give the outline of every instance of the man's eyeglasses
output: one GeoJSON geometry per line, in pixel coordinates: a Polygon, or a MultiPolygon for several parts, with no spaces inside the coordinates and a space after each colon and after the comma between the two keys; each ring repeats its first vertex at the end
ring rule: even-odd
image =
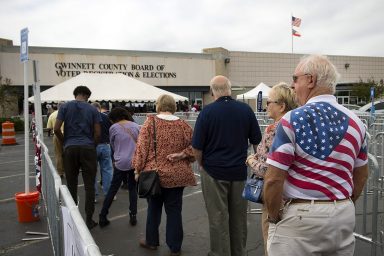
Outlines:
{"type": "Polygon", "coordinates": [[[302,76],[307,76],[311,74],[304,74],[302,75],[293,75],[292,78],[294,83],[296,83],[298,78],[302,76]]]}
{"type": "Polygon", "coordinates": [[[267,106],[272,103],[277,103],[280,101],[273,101],[267,100],[266,103],[267,106]]]}

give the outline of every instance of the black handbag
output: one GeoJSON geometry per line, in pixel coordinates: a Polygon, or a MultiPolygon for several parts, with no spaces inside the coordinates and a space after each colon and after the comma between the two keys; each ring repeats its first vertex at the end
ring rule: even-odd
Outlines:
{"type": "Polygon", "coordinates": [[[148,171],[142,171],[139,176],[138,185],[138,194],[139,198],[146,198],[160,196],[161,194],[161,190],[159,177],[157,171],[158,170],[150,170],[148,171]]]}
{"type": "Polygon", "coordinates": [[[257,203],[263,203],[262,192],[264,183],[264,179],[253,174],[252,175],[252,176],[248,178],[247,179],[242,195],[243,198],[250,201],[257,203]]]}
{"type": "MultiPolygon", "coordinates": [[[[145,198],[156,197],[161,195],[161,189],[159,176],[157,170],[149,170],[147,171],[141,171],[139,177],[137,190],[139,198],[145,198]]],[[[154,136],[153,134],[154,142],[154,147],[155,157],[156,167],[157,165],[157,153],[156,146],[157,148],[156,132],[155,121],[153,118],[153,124],[154,136]]],[[[146,156],[148,157],[149,152],[146,156]]]]}

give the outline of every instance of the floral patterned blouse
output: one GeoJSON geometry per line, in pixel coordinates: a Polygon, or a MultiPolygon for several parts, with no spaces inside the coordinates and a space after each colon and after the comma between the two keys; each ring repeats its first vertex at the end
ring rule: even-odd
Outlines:
{"type": "Polygon", "coordinates": [[[134,157],[132,163],[136,170],[140,173],[141,171],[158,169],[161,187],[167,188],[191,186],[196,185],[196,180],[190,164],[195,160],[192,149],[191,143],[193,131],[191,127],[184,121],[172,115],[170,118],[160,118],[161,115],[157,116],[148,116],[142,127],[141,127],[134,157]],[[166,158],[168,154],[183,152],[189,157],[176,162],[170,161],[166,158]],[[155,120],[157,145],[157,158],[155,161],[155,156],[153,138],[154,131],[153,124],[155,120]]]}
{"type": "Polygon", "coordinates": [[[255,154],[251,155],[247,158],[247,164],[251,169],[253,173],[260,177],[264,177],[265,173],[267,170],[268,165],[266,163],[267,157],[275,135],[276,128],[279,122],[276,122],[266,127],[261,143],[258,146],[255,154]]]}

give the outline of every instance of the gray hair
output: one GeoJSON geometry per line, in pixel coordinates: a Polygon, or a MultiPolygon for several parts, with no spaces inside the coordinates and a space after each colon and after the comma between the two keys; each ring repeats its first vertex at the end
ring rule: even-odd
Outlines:
{"type": "Polygon", "coordinates": [[[176,112],[176,103],[174,98],[170,95],[166,94],[161,94],[156,101],[156,111],[157,113],[164,112],[169,112],[173,114],[176,112]]]}
{"type": "Polygon", "coordinates": [[[210,84],[210,88],[212,92],[216,97],[229,96],[231,95],[231,83],[227,77],[219,75],[220,76],[216,76],[211,80],[210,84]]]}
{"type": "Polygon", "coordinates": [[[101,105],[97,102],[93,102],[93,103],[90,104],[99,110],[101,109],[101,105]]]}
{"type": "Polygon", "coordinates": [[[304,56],[300,61],[299,65],[301,70],[304,74],[308,74],[316,76],[317,81],[317,85],[329,87],[334,94],[336,90],[336,85],[338,80],[340,76],[336,68],[330,61],[327,56],[319,55],[310,55],[308,56],[304,56]]]}

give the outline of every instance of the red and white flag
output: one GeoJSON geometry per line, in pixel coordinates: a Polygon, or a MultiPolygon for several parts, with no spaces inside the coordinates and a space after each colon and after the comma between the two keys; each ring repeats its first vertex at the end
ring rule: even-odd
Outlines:
{"type": "Polygon", "coordinates": [[[301,19],[296,17],[292,16],[292,26],[299,27],[300,27],[301,23],[301,19]]]}
{"type": "Polygon", "coordinates": [[[300,32],[293,29],[292,30],[292,35],[297,37],[301,37],[301,36],[300,32]]]}

